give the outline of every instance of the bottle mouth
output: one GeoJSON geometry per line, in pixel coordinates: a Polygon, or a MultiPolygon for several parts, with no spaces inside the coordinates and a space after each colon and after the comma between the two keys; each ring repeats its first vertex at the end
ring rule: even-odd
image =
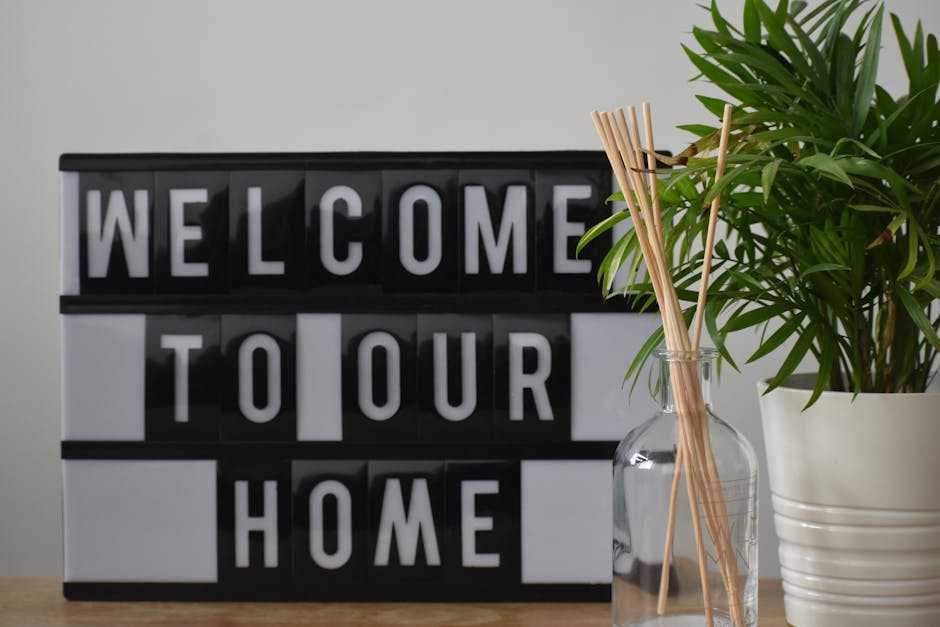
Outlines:
{"type": "Polygon", "coordinates": [[[669,350],[664,347],[656,348],[653,354],[660,360],[668,362],[693,362],[705,360],[713,360],[718,358],[719,352],[717,349],[708,347],[695,350],[669,350]]]}

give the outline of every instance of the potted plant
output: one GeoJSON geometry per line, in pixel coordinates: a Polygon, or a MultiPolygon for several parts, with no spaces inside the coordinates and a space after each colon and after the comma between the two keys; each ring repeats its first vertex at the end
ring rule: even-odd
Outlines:
{"type": "MultiPolygon", "coordinates": [[[[788,618],[792,625],[940,625],[940,394],[927,392],[940,354],[940,111],[940,53],[935,35],[925,35],[919,23],[910,37],[896,16],[889,17],[909,81],[907,94],[893,97],[877,80],[885,9],[866,0],[829,0],[814,4],[746,0],[740,24],[727,20],[713,0],[709,9],[712,27],[692,30],[699,49],[685,48],[701,77],[723,90],[734,109],[726,173],[716,182],[716,159],[707,155],[718,144],[718,128],[704,125],[683,126],[699,138],[670,162],[677,166],[660,177],[665,237],[672,277],[691,320],[703,266],[707,209],[714,196],[721,195],[719,239],[715,245],[704,319],[711,340],[729,365],[736,365],[724,344],[729,334],[747,329],[760,331],[760,341],[749,362],[782,347],[788,353],[774,376],[760,384],[762,414],[788,618]],[[806,357],[816,359],[815,374],[794,374],[806,357]]],[[[650,279],[644,275],[632,229],[612,246],[597,275],[605,293],[611,293],[618,270],[628,268],[626,291],[652,303],[650,279]]],[[[630,368],[633,377],[662,339],[661,332],[651,337],[630,368]]],[[[583,244],[628,216],[620,212],[597,225],[583,237],[583,244]]],[[[711,115],[720,116],[724,100],[698,96],[711,115]]]]}

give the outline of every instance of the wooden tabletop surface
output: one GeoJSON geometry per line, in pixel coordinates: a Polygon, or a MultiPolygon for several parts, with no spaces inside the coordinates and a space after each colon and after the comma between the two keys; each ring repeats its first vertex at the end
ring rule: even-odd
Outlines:
{"type": "MultiPolygon", "coordinates": [[[[0,627],[103,627],[107,626],[136,627],[172,626],[177,627],[237,627],[246,626],[283,627],[305,626],[318,627],[409,626],[606,627],[610,625],[609,603],[472,603],[468,604],[426,603],[208,603],[92,602],[66,601],[61,594],[61,579],[0,578],[0,627]]],[[[781,583],[777,580],[761,581],[759,603],[759,627],[785,627],[781,583]]]]}

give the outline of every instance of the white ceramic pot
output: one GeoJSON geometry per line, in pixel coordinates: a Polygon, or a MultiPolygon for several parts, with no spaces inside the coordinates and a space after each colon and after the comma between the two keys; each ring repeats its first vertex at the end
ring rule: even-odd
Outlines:
{"type": "Polygon", "coordinates": [[[762,418],[776,528],[780,543],[780,558],[787,622],[796,627],[940,627],[940,394],[862,394],[853,399],[850,393],[825,392],[814,405],[802,412],[811,394],[812,375],[796,375],[789,383],[795,387],[778,388],[765,395],[766,383],[760,383],[762,418]]]}

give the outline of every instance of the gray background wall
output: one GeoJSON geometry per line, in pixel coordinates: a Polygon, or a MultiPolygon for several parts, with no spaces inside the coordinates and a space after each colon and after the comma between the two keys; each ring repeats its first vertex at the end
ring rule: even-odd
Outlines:
{"type": "MultiPolygon", "coordinates": [[[[399,0],[393,2],[281,0],[237,1],[0,0],[0,351],[0,576],[61,576],[61,482],[59,460],[58,182],[57,157],[64,152],[597,149],[598,143],[588,116],[589,110],[651,101],[659,147],[680,148],[688,139],[673,126],[706,119],[693,95],[708,88],[688,82],[694,71],[679,47],[695,24],[706,24],[707,16],[694,0],[469,1],[399,0]]],[[[773,371],[780,354],[736,374],[726,368],[715,402],[722,415],[745,432],[763,457],[755,381],[773,371]]],[[[940,31],[940,4],[932,0],[890,0],[885,4],[910,26],[920,16],[928,32],[940,31]]],[[[765,473],[761,485],[761,576],[777,576],[776,548],[765,473]]],[[[882,80],[897,93],[904,85],[887,23],[882,80]]],[[[731,346],[742,359],[754,349],[755,337],[744,333],[731,346]]],[[[721,0],[721,7],[737,17],[741,0],[721,0]]]]}

